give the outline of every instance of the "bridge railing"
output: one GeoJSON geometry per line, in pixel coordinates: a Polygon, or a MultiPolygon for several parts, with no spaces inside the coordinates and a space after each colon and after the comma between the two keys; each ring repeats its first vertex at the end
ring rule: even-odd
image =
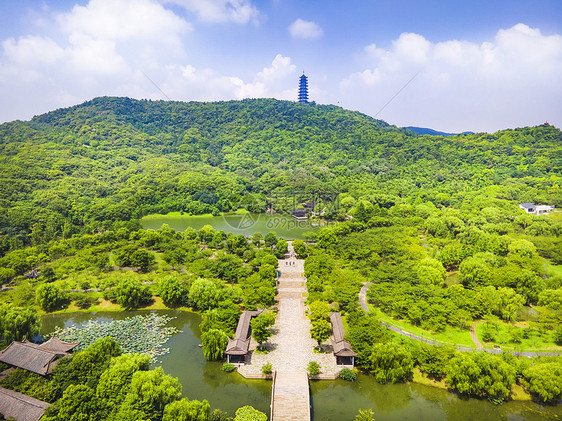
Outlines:
{"type": "Polygon", "coordinates": [[[274,409],[274,400],[276,383],[277,371],[275,370],[274,369],[273,374],[272,390],[271,394],[270,413],[270,419],[273,419],[274,409]]]}

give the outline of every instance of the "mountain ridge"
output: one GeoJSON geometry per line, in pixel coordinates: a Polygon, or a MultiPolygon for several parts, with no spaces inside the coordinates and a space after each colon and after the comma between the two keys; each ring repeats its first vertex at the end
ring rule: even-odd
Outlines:
{"type": "Polygon", "coordinates": [[[273,197],[295,195],[297,200],[306,200],[314,192],[328,192],[366,198],[381,207],[390,207],[395,204],[429,200],[437,207],[470,202],[470,193],[495,186],[497,192],[489,194],[502,200],[540,202],[562,205],[558,179],[562,173],[562,159],[558,153],[562,138],[561,131],[551,126],[505,130],[492,134],[485,133],[451,136],[421,136],[360,113],[329,105],[313,105],[267,99],[202,103],[133,100],[128,98],[100,97],[76,106],[57,110],[38,116],[27,122],[17,121],[0,125],[0,243],[14,241],[14,236],[24,244],[84,230],[89,232],[153,213],[180,211],[194,214],[216,212],[234,203],[244,208],[244,196],[254,195],[252,211],[262,212],[273,197]]]}

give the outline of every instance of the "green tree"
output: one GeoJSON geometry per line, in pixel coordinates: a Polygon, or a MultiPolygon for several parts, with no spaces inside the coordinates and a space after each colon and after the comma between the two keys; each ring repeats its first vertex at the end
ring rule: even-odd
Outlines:
{"type": "Polygon", "coordinates": [[[217,307],[219,302],[223,299],[224,295],[222,288],[219,288],[213,281],[203,278],[199,278],[193,282],[189,290],[189,297],[195,307],[201,310],[205,310],[217,307]]]}
{"type": "Polygon", "coordinates": [[[522,296],[518,294],[511,288],[498,288],[497,293],[499,300],[498,308],[497,313],[502,319],[513,321],[517,315],[518,312],[524,304],[525,300],[522,296]]]}
{"type": "Polygon", "coordinates": [[[547,363],[541,363],[530,367],[524,371],[524,375],[526,382],[526,389],[536,398],[542,402],[553,402],[562,398],[562,364],[558,362],[549,362],[547,363]]]}
{"type": "Polygon", "coordinates": [[[269,328],[275,323],[275,316],[272,312],[266,311],[251,320],[252,336],[258,343],[260,348],[262,348],[262,344],[266,341],[272,336],[272,332],[269,328]]]}
{"type": "Polygon", "coordinates": [[[85,385],[70,385],[65,391],[57,406],[53,414],[47,413],[46,419],[77,421],[94,421],[101,420],[102,403],[97,397],[94,390],[85,385]]]}
{"type": "Polygon", "coordinates": [[[263,235],[259,232],[255,232],[252,236],[252,242],[256,247],[260,248],[262,244],[263,239],[263,235]]]}
{"type": "Polygon", "coordinates": [[[371,369],[377,382],[384,384],[387,383],[394,383],[405,380],[411,376],[413,368],[413,364],[411,356],[407,349],[400,345],[392,343],[380,343],[373,345],[370,357],[371,369]]]}
{"type": "Polygon", "coordinates": [[[282,259],[284,257],[288,250],[288,243],[284,238],[280,237],[277,241],[275,249],[275,254],[278,259],[282,259]]]}
{"type": "Polygon", "coordinates": [[[446,369],[446,382],[450,385],[452,389],[457,391],[461,394],[484,397],[496,401],[500,402],[508,398],[511,392],[511,386],[515,381],[515,369],[500,358],[485,352],[467,353],[458,352],[450,361],[446,369]]]}
{"type": "Polygon", "coordinates": [[[207,400],[200,401],[194,400],[189,400],[185,398],[167,404],[164,410],[162,421],[208,421],[210,416],[210,406],[207,400]]]}
{"type": "Polygon", "coordinates": [[[177,278],[173,276],[166,276],[159,281],[157,288],[159,296],[161,297],[164,303],[167,307],[185,304],[187,303],[188,295],[188,291],[187,286],[183,283],[177,278]]]}
{"type": "Polygon", "coordinates": [[[310,361],[307,367],[307,371],[308,371],[310,375],[317,375],[321,372],[320,371],[321,366],[315,361],[310,361]]]}
{"type": "Polygon", "coordinates": [[[13,305],[5,304],[0,307],[0,334],[7,342],[16,341],[21,341],[25,338],[31,339],[39,333],[41,328],[41,319],[35,310],[11,306],[13,305]]]}
{"type": "Polygon", "coordinates": [[[48,311],[53,311],[61,308],[68,298],[67,295],[58,285],[54,284],[46,283],[47,284],[42,284],[37,288],[36,295],[36,300],[43,310],[48,311]]]}
{"type": "Polygon", "coordinates": [[[519,239],[511,242],[508,247],[510,257],[511,256],[515,256],[527,258],[533,258],[536,252],[536,246],[531,242],[527,240],[523,239],[519,239]]]}
{"type": "Polygon", "coordinates": [[[463,285],[471,288],[475,288],[479,286],[487,286],[490,282],[492,274],[490,265],[483,259],[476,257],[469,257],[462,262],[459,268],[458,279],[463,285]]]}
{"type": "Polygon", "coordinates": [[[177,379],[165,374],[161,367],[156,367],[155,369],[147,371],[138,371],[133,374],[128,393],[125,398],[119,412],[114,418],[127,421],[140,420],[158,420],[162,419],[164,408],[170,403],[180,399],[182,388],[177,379]]]}
{"type": "Polygon", "coordinates": [[[277,243],[277,236],[275,232],[270,232],[264,237],[265,246],[271,248],[277,243]]]}
{"type": "Polygon", "coordinates": [[[228,337],[226,333],[220,330],[216,329],[211,329],[201,335],[203,353],[206,359],[210,361],[214,360],[218,360],[223,357],[223,353],[228,343],[228,337]]]}
{"type": "Polygon", "coordinates": [[[235,415],[234,421],[267,421],[267,415],[251,406],[247,405],[237,409],[235,415]]]}
{"type": "Polygon", "coordinates": [[[16,276],[16,272],[14,269],[10,268],[4,268],[0,267],[0,284],[4,284],[9,282],[16,276]]]}
{"type": "Polygon", "coordinates": [[[148,286],[143,286],[140,280],[136,278],[129,277],[121,280],[115,288],[115,296],[118,303],[125,308],[128,309],[138,308],[139,306],[148,304],[151,301],[152,297],[148,286]]]}
{"type": "Polygon", "coordinates": [[[557,345],[562,346],[562,324],[560,324],[555,328],[554,337],[554,341],[557,345]]]}
{"type": "Polygon", "coordinates": [[[324,301],[315,301],[309,304],[309,319],[313,322],[319,319],[323,319],[329,322],[330,316],[330,308],[328,303],[324,301]]]}
{"type": "Polygon", "coordinates": [[[319,318],[313,321],[312,320],[312,325],[310,333],[312,338],[317,341],[319,350],[321,350],[321,346],[323,342],[329,338],[331,333],[331,324],[327,320],[322,318],[319,318]]]}
{"type": "Polygon", "coordinates": [[[292,241],[292,245],[298,259],[305,259],[308,255],[306,249],[306,245],[304,241],[299,239],[292,241]]]}
{"type": "Polygon", "coordinates": [[[346,333],[346,337],[353,349],[357,353],[356,362],[361,367],[370,368],[370,358],[373,348],[373,344],[385,342],[389,339],[389,335],[387,329],[383,327],[379,321],[373,318],[368,317],[362,309],[355,309],[348,314],[348,324],[349,328],[346,333]]]}
{"type": "Polygon", "coordinates": [[[432,285],[441,286],[443,285],[447,275],[445,270],[441,262],[435,259],[426,258],[419,262],[417,270],[418,278],[421,284],[426,285],[432,285]]]}
{"type": "Polygon", "coordinates": [[[109,368],[102,373],[99,380],[96,391],[97,396],[101,399],[111,408],[116,408],[123,400],[127,392],[128,387],[134,373],[140,370],[145,371],[149,369],[149,363],[150,357],[145,354],[125,354],[111,359],[109,368]]]}

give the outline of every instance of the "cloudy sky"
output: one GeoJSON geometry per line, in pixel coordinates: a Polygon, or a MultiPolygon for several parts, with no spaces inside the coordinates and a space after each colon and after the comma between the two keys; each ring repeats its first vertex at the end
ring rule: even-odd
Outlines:
{"type": "Polygon", "coordinates": [[[487,131],[541,124],[545,121],[562,128],[562,0],[423,0],[299,0],[0,0],[0,122],[23,119],[57,108],[74,105],[98,96],[126,96],[137,98],[208,101],[263,97],[296,100],[298,78],[304,70],[309,78],[311,100],[360,111],[399,126],[422,126],[444,131],[487,131]]]}

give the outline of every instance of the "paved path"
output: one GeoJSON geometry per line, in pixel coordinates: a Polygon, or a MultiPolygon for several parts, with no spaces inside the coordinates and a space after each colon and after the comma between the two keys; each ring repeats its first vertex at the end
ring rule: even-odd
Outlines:
{"type": "MultiPolygon", "coordinates": [[[[424,342],[433,345],[449,345],[456,346],[456,351],[471,352],[476,350],[474,348],[468,347],[462,345],[446,343],[439,341],[435,341],[403,330],[397,327],[383,321],[379,322],[388,329],[417,341],[424,342]]],[[[562,352],[558,351],[542,351],[532,352],[506,351],[516,356],[526,357],[557,356],[561,356],[562,352]]],[[[362,308],[367,313],[370,311],[367,305],[366,293],[371,282],[364,284],[359,293],[359,301],[362,308]]],[[[480,348],[476,348],[479,350],[494,354],[500,354],[504,351],[498,348],[489,349],[485,349],[480,342],[477,343],[477,339],[475,331],[473,339],[476,338],[476,346],[480,343],[480,348]]],[[[471,330],[471,337],[473,332],[471,330]]]]}
{"type": "Polygon", "coordinates": [[[305,371],[292,372],[284,371],[279,371],[275,376],[272,388],[272,396],[271,421],[303,421],[310,420],[310,394],[309,389],[308,376],[305,371]]]}
{"type": "MultiPolygon", "coordinates": [[[[335,376],[342,370],[336,366],[336,360],[332,353],[317,354],[313,351],[317,343],[310,335],[311,324],[305,313],[306,279],[303,275],[304,269],[304,261],[292,257],[284,260],[280,260],[278,269],[281,273],[278,285],[278,312],[275,323],[272,329],[274,334],[264,345],[270,352],[265,354],[255,352],[257,345],[252,338],[250,345],[250,363],[238,368],[239,372],[247,377],[261,376],[261,367],[268,362],[272,364],[272,370],[293,372],[298,371],[306,372],[309,361],[316,361],[321,367],[321,374],[335,376]]],[[[331,345],[324,345],[325,349],[331,350],[331,345]]]]}
{"type": "MultiPolygon", "coordinates": [[[[272,328],[274,334],[265,345],[269,352],[265,354],[255,352],[257,345],[253,339],[250,344],[250,363],[239,367],[238,372],[247,377],[257,377],[261,375],[261,369],[264,364],[271,363],[275,374],[274,383],[272,387],[271,420],[276,421],[294,420],[303,421],[310,421],[310,397],[307,367],[310,361],[316,361],[320,366],[320,375],[325,376],[337,376],[341,368],[336,367],[336,360],[332,352],[321,354],[314,353],[316,342],[310,335],[311,322],[306,316],[307,309],[305,305],[306,293],[306,279],[304,275],[304,260],[296,259],[290,246],[287,258],[280,260],[278,269],[280,273],[277,290],[278,310],[275,324],[272,328]]],[[[326,344],[325,349],[332,350],[326,344]]]]}

